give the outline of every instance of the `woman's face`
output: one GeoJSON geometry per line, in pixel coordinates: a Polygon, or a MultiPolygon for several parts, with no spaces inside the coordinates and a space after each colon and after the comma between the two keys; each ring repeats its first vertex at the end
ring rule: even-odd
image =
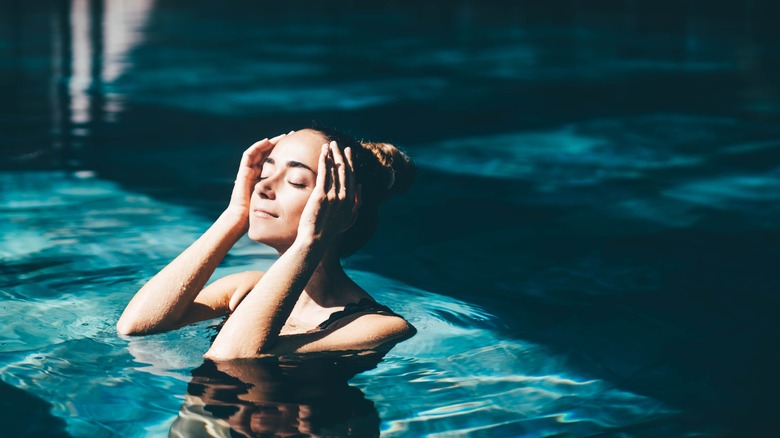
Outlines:
{"type": "Polygon", "coordinates": [[[286,136],[278,142],[263,164],[260,177],[254,188],[250,201],[249,228],[248,234],[251,239],[268,245],[282,252],[291,246],[296,237],[301,214],[316,183],[316,175],[321,147],[327,141],[318,133],[311,130],[302,130],[286,136]]]}

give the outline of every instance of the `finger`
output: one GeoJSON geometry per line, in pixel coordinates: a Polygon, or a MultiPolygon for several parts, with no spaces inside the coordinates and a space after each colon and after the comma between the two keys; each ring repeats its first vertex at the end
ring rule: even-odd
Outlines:
{"type": "Polygon", "coordinates": [[[251,160],[249,164],[252,168],[258,168],[262,166],[268,153],[272,150],[278,141],[286,136],[286,134],[282,134],[270,139],[266,138],[257,142],[250,147],[251,151],[251,160]]]}
{"type": "Polygon", "coordinates": [[[271,139],[270,138],[270,143],[274,145],[280,140],[286,136],[287,135],[289,135],[283,133],[271,139]]]}
{"type": "Polygon", "coordinates": [[[252,144],[248,150],[247,148],[247,152],[260,150],[269,149],[273,146],[268,138],[265,138],[252,144]]]}
{"type": "Polygon", "coordinates": [[[243,153],[241,163],[242,167],[244,166],[249,167],[253,167],[256,163],[258,154],[257,152],[266,146],[268,142],[268,138],[266,138],[253,144],[243,153]]]}
{"type": "Polygon", "coordinates": [[[318,163],[318,169],[315,188],[317,188],[323,193],[325,192],[326,176],[327,171],[326,162],[328,150],[328,145],[323,143],[322,147],[321,152],[318,163]]]}
{"type": "Polygon", "coordinates": [[[350,201],[354,201],[354,188],[355,180],[354,167],[351,147],[344,148],[344,153],[346,160],[345,172],[346,176],[346,188],[345,192],[346,196],[346,200],[350,201]]]}
{"type": "Polygon", "coordinates": [[[247,150],[261,146],[265,145],[269,140],[267,137],[263,139],[258,141],[257,141],[250,146],[247,150]]]}
{"type": "Polygon", "coordinates": [[[268,138],[264,138],[264,139],[258,141],[252,144],[247,150],[247,152],[254,150],[266,148],[268,148],[270,144],[270,140],[268,138]]]}
{"type": "Polygon", "coordinates": [[[252,156],[253,152],[263,147],[267,144],[268,140],[268,138],[264,138],[264,139],[258,141],[254,143],[248,148],[245,150],[244,155],[248,156],[252,156]]]}
{"type": "Polygon", "coordinates": [[[329,145],[328,164],[329,173],[330,180],[330,184],[328,190],[328,194],[331,195],[331,194],[335,197],[338,192],[338,178],[335,163],[334,153],[333,149],[337,146],[333,140],[329,145]]]}
{"type": "Polygon", "coordinates": [[[347,181],[345,160],[343,155],[337,144],[333,142],[332,151],[334,159],[335,173],[337,177],[337,183],[335,189],[339,199],[346,200],[346,189],[347,181]]]}

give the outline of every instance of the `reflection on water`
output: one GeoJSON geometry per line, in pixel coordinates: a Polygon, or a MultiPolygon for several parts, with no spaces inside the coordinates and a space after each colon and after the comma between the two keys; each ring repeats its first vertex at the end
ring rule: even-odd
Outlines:
{"type": "Polygon", "coordinates": [[[354,375],[375,367],[382,356],[351,356],[336,357],[273,358],[219,362],[206,361],[192,372],[184,403],[178,417],[171,426],[170,437],[230,436],[232,431],[246,437],[263,436],[315,436],[370,437],[379,436],[379,415],[373,403],[357,388],[347,383],[354,375]]]}
{"type": "MultiPolygon", "coordinates": [[[[84,149],[94,148],[105,123],[117,122],[119,113],[123,110],[125,97],[115,89],[114,82],[127,71],[131,63],[128,58],[132,50],[143,41],[142,32],[154,5],[154,0],[144,0],[129,2],[110,0],[70,0],[45,3],[40,9],[5,6],[4,23],[17,35],[25,35],[29,41],[12,40],[10,45],[0,45],[6,56],[22,58],[18,65],[29,69],[27,81],[37,82],[34,90],[35,105],[20,105],[23,113],[10,115],[22,124],[14,129],[26,134],[9,144],[12,150],[21,152],[9,158],[22,165],[29,161],[40,161],[57,167],[76,168],[83,166],[81,159],[84,149]],[[48,77],[40,78],[40,66],[45,62],[48,77]],[[25,49],[34,48],[34,53],[28,54],[14,45],[21,43],[25,49]],[[25,62],[24,55],[35,59],[35,63],[25,62]],[[49,114],[42,114],[41,109],[47,110],[49,114]],[[37,94],[46,92],[46,97],[37,94]]],[[[21,81],[17,80],[5,86],[17,87],[21,81]]],[[[31,97],[24,95],[24,101],[31,97]]]]}
{"type": "MultiPolygon", "coordinates": [[[[447,139],[451,133],[494,134],[556,122],[642,111],[698,111],[739,109],[743,114],[772,118],[777,111],[777,83],[771,79],[777,62],[764,45],[771,40],[761,7],[739,8],[740,33],[728,34],[713,21],[697,16],[699,7],[686,12],[673,7],[675,19],[654,21],[657,15],[641,15],[645,9],[663,9],[662,5],[638,7],[629,1],[609,15],[567,4],[566,13],[553,6],[515,4],[499,10],[467,2],[412,8],[396,5],[364,5],[332,10],[317,4],[244,4],[223,8],[205,4],[184,8],[174,2],[103,0],[46,1],[44,7],[6,6],[3,25],[9,29],[0,53],[5,57],[3,87],[13,105],[2,109],[14,131],[10,144],[14,163],[78,167],[108,138],[115,141],[143,127],[114,126],[132,108],[177,110],[162,122],[184,115],[287,118],[297,121],[359,111],[391,111],[396,119],[391,134],[403,138],[447,139]],[[29,90],[16,95],[8,91],[21,86],[29,90]],[[112,129],[131,130],[116,136],[112,129]],[[725,77],[733,87],[721,86],[725,77]]],[[[379,112],[355,121],[386,132],[376,120],[379,112]]]]}
{"type": "MultiPolygon", "coordinates": [[[[539,436],[549,433],[594,434],[642,425],[645,434],[654,434],[656,423],[671,431],[714,430],[686,424],[686,414],[656,399],[632,393],[609,382],[577,370],[570,355],[553,352],[542,346],[506,337],[506,324],[484,309],[367,272],[351,270],[349,275],[381,301],[409,319],[420,330],[416,336],[394,347],[378,365],[379,356],[344,362],[330,357],[302,364],[291,357],[281,361],[226,365],[202,362],[214,330],[208,321],[159,335],[119,339],[113,327],[124,305],[142,283],[210,225],[189,210],[125,191],[96,177],[79,178],[64,172],[0,174],[0,182],[19,196],[0,195],[0,236],[15,236],[18,246],[5,246],[0,271],[0,319],[7,322],[0,340],[0,371],[4,381],[51,403],[52,414],[67,421],[67,432],[77,436],[164,436],[173,427],[174,433],[192,434],[193,429],[278,430],[308,428],[343,436],[348,428],[354,435],[419,436],[437,433],[476,433],[539,436]]],[[[215,275],[219,277],[248,269],[267,269],[273,259],[265,248],[243,239],[215,275]]]]}

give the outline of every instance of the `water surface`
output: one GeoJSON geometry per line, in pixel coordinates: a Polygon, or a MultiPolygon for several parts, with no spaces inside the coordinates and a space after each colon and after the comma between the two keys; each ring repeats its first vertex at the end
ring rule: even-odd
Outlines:
{"type": "MultiPolygon", "coordinates": [[[[5,328],[0,338],[3,395],[25,401],[47,433],[83,436],[165,435],[179,411],[213,329],[206,323],[165,335],[129,340],[116,337],[113,326],[125,303],[141,284],[200,234],[225,206],[240,152],[256,139],[303,126],[315,119],[367,138],[393,141],[408,150],[420,167],[413,190],[383,209],[381,234],[346,263],[362,285],[421,329],[417,337],[396,347],[380,364],[348,382],[376,407],[381,433],[391,436],[454,434],[481,436],[619,435],[634,436],[755,436],[771,430],[776,389],[777,300],[779,248],[780,146],[776,5],[766,2],[728,3],[620,2],[495,5],[491,2],[419,5],[396,3],[191,4],[172,1],[77,1],[0,5],[0,206],[0,310],[5,328]]],[[[217,274],[269,267],[275,254],[242,239],[217,274]]],[[[2,418],[31,420],[8,405],[2,418]]]]}

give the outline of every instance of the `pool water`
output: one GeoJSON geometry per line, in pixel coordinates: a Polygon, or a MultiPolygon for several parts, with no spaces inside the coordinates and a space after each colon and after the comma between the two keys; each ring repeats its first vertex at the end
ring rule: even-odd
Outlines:
{"type": "MultiPolygon", "coordinates": [[[[776,429],[780,270],[780,61],[777,2],[587,2],[351,2],[181,2],[176,0],[0,2],[0,354],[0,436],[163,436],[206,428],[221,434],[231,411],[244,422],[263,417],[268,432],[312,428],[339,435],[352,427],[386,436],[576,436],[766,436],[776,429]],[[380,232],[345,264],[350,274],[381,302],[407,317],[420,332],[347,381],[302,393],[309,368],[293,361],[225,371],[201,360],[218,321],[205,322],[170,333],[138,338],[119,338],[113,328],[124,306],[142,284],[202,233],[225,207],[241,151],[257,139],[309,125],[313,120],[401,146],[415,159],[419,170],[410,192],[390,201],[381,212],[380,232]]],[[[227,256],[215,275],[270,267],[277,254],[244,238],[227,256]]],[[[374,358],[340,358],[352,365],[374,358]]]]}
{"type": "MultiPolygon", "coordinates": [[[[125,436],[166,435],[183,405],[192,370],[200,366],[214,332],[212,320],[164,334],[130,338],[117,337],[114,325],[125,304],[145,281],[208,227],[209,223],[187,209],[126,191],[89,173],[31,172],[0,174],[4,242],[0,318],[6,323],[0,343],[0,369],[4,382],[50,403],[50,415],[64,420],[63,429],[73,436],[125,436]]],[[[384,436],[419,436],[440,433],[466,433],[489,436],[523,433],[529,436],[548,436],[555,433],[594,434],[664,420],[664,430],[675,430],[675,419],[680,411],[650,397],[635,394],[568,366],[566,358],[534,343],[518,341],[506,335],[505,324],[482,308],[368,272],[350,271],[356,281],[377,298],[408,318],[420,333],[395,347],[375,368],[354,377],[348,384],[360,390],[376,407],[384,436]]],[[[252,269],[268,269],[274,258],[269,249],[248,240],[241,240],[214,276],[252,269]]]]}

